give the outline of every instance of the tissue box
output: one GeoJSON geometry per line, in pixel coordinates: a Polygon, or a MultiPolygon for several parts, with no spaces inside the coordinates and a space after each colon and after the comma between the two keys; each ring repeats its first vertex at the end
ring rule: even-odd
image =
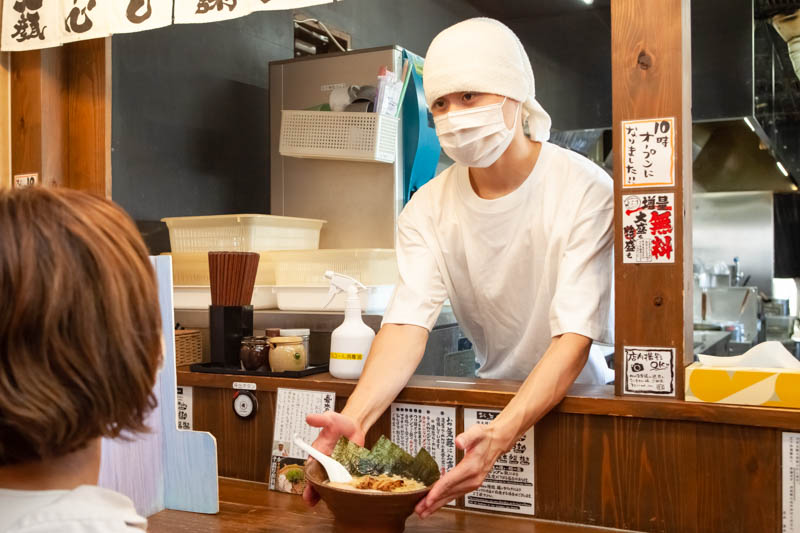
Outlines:
{"type": "Polygon", "coordinates": [[[685,401],[792,408],[800,409],[800,370],[779,368],[711,367],[696,362],[686,367],[685,392],[685,401]]]}

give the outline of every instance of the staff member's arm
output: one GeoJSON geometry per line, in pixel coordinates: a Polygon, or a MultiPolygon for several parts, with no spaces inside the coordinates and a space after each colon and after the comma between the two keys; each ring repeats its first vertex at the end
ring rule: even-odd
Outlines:
{"type": "Polygon", "coordinates": [[[464,458],[435,485],[426,498],[419,503],[415,510],[423,519],[451,500],[478,488],[499,457],[510,449],[525,432],[556,405],[560,402],[586,363],[592,340],[579,334],[567,333],[553,339],[544,356],[529,375],[515,396],[490,425],[475,425],[457,437],[456,445],[465,452],[464,458]]]}
{"type": "MultiPolygon", "coordinates": [[[[366,432],[378,419],[404,387],[422,359],[429,334],[447,297],[447,292],[436,259],[427,245],[421,232],[417,230],[414,221],[415,216],[429,208],[418,193],[410,202],[399,218],[397,254],[400,281],[384,318],[384,324],[374,339],[364,370],[354,391],[341,413],[330,412],[307,416],[307,424],[323,429],[313,446],[325,453],[330,453],[341,435],[363,446],[366,432]]],[[[313,506],[319,497],[308,484],[304,493],[304,500],[313,506]]]]}

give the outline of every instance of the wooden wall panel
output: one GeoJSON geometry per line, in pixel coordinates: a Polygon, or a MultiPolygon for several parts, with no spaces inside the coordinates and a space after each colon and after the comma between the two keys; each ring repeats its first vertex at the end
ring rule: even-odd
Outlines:
{"type": "Polygon", "coordinates": [[[4,187],[11,186],[10,149],[10,126],[11,122],[10,111],[10,53],[0,53],[0,188],[4,187]]]}
{"type": "Polygon", "coordinates": [[[778,430],[681,421],[669,421],[603,416],[551,413],[536,426],[536,516],[541,518],[598,525],[640,531],[694,533],[718,532],[737,533],[779,531],[780,518],[779,479],[778,430]]]}
{"type": "Polygon", "coordinates": [[[48,186],[66,186],[106,196],[110,196],[110,80],[111,74],[110,39],[95,39],[49,49],[13,53],[10,60],[11,84],[11,160],[12,174],[37,173],[41,184],[48,186]]]}
{"type": "Polygon", "coordinates": [[[689,0],[660,0],[656,2],[642,2],[635,0],[611,0],[613,125],[615,212],[615,305],[617,394],[623,394],[624,367],[623,346],[671,347],[676,349],[675,395],[679,400],[684,398],[684,366],[693,360],[691,294],[692,256],[691,225],[688,219],[691,213],[691,85],[689,0]],[[663,117],[675,117],[675,187],[623,189],[622,121],[663,117]],[[622,227],[622,195],[631,193],[648,194],[674,192],[673,225],[674,229],[673,264],[623,264],[622,227]]]}

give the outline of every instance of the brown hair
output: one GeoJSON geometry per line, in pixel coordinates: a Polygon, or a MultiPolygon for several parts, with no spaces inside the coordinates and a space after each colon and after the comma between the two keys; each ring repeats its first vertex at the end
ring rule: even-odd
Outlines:
{"type": "Polygon", "coordinates": [[[22,190],[0,190],[0,466],[58,457],[79,449],[96,437],[116,437],[123,431],[147,431],[143,418],[157,404],[152,391],[161,356],[161,325],[155,276],[144,244],[130,218],[113,202],[73,190],[36,187],[22,190]]]}

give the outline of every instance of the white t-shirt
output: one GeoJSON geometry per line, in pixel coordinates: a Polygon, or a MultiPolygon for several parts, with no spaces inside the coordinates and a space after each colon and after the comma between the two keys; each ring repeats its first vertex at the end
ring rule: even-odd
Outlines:
{"type": "MultiPolygon", "coordinates": [[[[603,170],[580,155],[545,142],[531,175],[514,192],[493,200],[482,199],[472,190],[467,167],[453,165],[416,192],[399,217],[397,251],[400,279],[384,317],[384,323],[411,324],[431,329],[448,296],[460,326],[473,344],[479,366],[478,377],[523,380],[541,358],[554,336],[570,332],[580,334],[599,342],[612,342],[611,292],[613,272],[613,182],[603,170]]],[[[605,382],[603,357],[595,349],[578,382],[605,382]]]]}
{"type": "Polygon", "coordinates": [[[84,485],[71,490],[47,490],[43,491],[0,489],[0,533],[140,533],[146,530],[146,519],[138,515],[130,499],[117,492],[91,485],[84,485]]]}

